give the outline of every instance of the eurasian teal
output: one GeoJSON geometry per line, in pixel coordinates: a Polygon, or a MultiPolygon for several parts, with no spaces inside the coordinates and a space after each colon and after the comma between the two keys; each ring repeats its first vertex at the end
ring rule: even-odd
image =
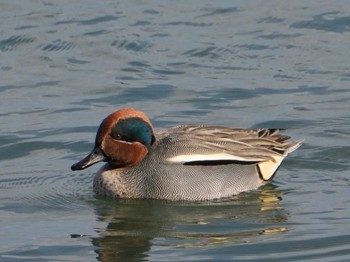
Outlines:
{"type": "Polygon", "coordinates": [[[131,108],[127,108],[116,111],[103,120],[97,132],[94,149],[89,155],[72,166],[71,170],[81,170],[101,161],[107,162],[96,174],[93,186],[95,193],[111,197],[180,200],[207,200],[233,196],[241,192],[255,189],[271,180],[282,161],[288,154],[298,148],[302,141],[288,142],[289,136],[279,134],[279,130],[262,128],[254,130],[223,127],[217,126],[191,125],[178,126],[155,132],[149,119],[143,112],[131,108]]]}

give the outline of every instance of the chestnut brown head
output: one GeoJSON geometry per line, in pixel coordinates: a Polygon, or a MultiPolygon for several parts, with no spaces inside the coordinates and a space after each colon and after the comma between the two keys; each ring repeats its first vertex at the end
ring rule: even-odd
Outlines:
{"type": "Polygon", "coordinates": [[[73,170],[82,170],[96,163],[103,161],[107,162],[117,167],[122,167],[135,165],[143,159],[147,154],[150,147],[151,147],[155,140],[152,124],[148,118],[143,112],[131,108],[127,108],[116,111],[105,118],[102,122],[97,132],[94,148],[90,154],[80,161],[70,167],[73,170]]]}

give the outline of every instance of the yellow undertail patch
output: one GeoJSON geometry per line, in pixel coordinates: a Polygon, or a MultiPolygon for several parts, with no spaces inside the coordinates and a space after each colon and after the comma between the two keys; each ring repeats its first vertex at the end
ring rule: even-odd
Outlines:
{"type": "Polygon", "coordinates": [[[277,170],[281,163],[284,158],[283,156],[274,156],[273,158],[275,159],[271,160],[270,160],[258,163],[258,167],[260,175],[262,178],[262,179],[266,181],[271,179],[277,170]]]}

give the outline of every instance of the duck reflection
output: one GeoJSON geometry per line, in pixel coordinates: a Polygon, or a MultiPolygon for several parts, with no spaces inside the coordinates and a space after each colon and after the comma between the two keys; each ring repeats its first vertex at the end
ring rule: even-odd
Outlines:
{"type": "Polygon", "coordinates": [[[190,248],[213,247],[223,245],[258,241],[268,235],[281,233],[290,230],[284,225],[287,220],[287,216],[281,204],[282,194],[271,183],[254,192],[244,193],[229,199],[206,202],[177,202],[153,200],[97,199],[95,203],[96,214],[99,220],[106,223],[108,227],[97,229],[99,236],[92,239],[99,261],[137,261],[148,260],[148,256],[152,253],[153,247],[184,248],[190,248]]]}

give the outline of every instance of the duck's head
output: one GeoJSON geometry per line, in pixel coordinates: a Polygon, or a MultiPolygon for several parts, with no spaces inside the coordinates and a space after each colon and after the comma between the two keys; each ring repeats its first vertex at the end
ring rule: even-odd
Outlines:
{"type": "Polygon", "coordinates": [[[103,120],[97,132],[94,148],[90,154],[80,161],[71,166],[72,171],[84,169],[96,163],[103,161],[107,162],[116,167],[125,167],[134,165],[141,161],[147,154],[149,149],[155,140],[153,128],[149,119],[143,112],[130,108],[121,109],[112,113],[103,120]]]}

